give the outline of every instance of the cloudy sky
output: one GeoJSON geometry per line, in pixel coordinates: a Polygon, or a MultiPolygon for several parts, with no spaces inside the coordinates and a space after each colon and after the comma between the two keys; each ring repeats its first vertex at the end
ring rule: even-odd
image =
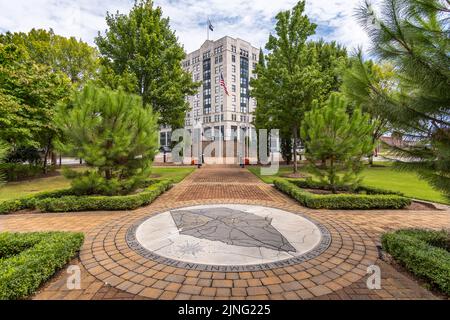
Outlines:
{"type": "MultiPolygon", "coordinates": [[[[274,17],[281,10],[286,10],[292,8],[298,0],[155,0],[155,3],[163,8],[164,15],[170,17],[171,25],[188,52],[195,50],[206,40],[206,25],[207,17],[211,18],[216,29],[210,38],[217,39],[225,35],[242,38],[249,41],[257,47],[264,47],[270,33],[274,27],[274,17]]],[[[132,0],[0,0],[0,32],[11,31],[27,31],[33,28],[53,28],[57,34],[68,36],[75,36],[93,44],[93,41],[99,30],[103,31],[106,27],[104,18],[107,11],[127,13],[133,4],[132,0]]],[[[354,10],[362,0],[307,0],[307,14],[318,26],[318,36],[328,40],[335,40],[352,49],[362,44],[367,49],[368,39],[364,32],[357,24],[354,17],[354,10]]]]}

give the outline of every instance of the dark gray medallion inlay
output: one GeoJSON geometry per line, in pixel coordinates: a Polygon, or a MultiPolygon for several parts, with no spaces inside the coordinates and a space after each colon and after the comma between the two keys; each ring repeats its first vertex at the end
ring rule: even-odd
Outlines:
{"type": "Polygon", "coordinates": [[[223,242],[227,244],[246,247],[263,247],[274,250],[278,250],[288,252],[295,252],[297,251],[281,233],[271,225],[273,219],[263,218],[254,214],[222,207],[211,210],[205,209],[172,211],[171,214],[181,234],[192,236],[199,239],[204,239],[223,242]]]}

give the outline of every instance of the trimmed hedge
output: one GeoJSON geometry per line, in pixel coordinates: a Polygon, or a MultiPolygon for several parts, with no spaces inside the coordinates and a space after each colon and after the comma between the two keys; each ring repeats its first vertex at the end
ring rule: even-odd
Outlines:
{"type": "Polygon", "coordinates": [[[171,180],[164,180],[162,181],[149,181],[145,182],[146,189],[140,193],[132,195],[108,197],[109,196],[73,196],[71,189],[67,189],[40,193],[22,198],[0,202],[0,214],[5,214],[27,209],[38,209],[44,212],[74,212],[85,211],[106,210],[110,211],[121,210],[132,210],[145,205],[149,204],[160,195],[172,187],[173,183],[171,180]]]}
{"type": "Polygon", "coordinates": [[[36,203],[36,207],[43,212],[71,212],[88,211],[105,210],[110,211],[133,210],[151,203],[159,196],[172,187],[172,181],[162,181],[152,185],[142,192],[137,194],[124,196],[66,196],[58,198],[48,198],[41,200],[36,203]]]}
{"type": "Polygon", "coordinates": [[[383,249],[387,252],[397,261],[415,275],[425,280],[445,294],[450,296],[450,253],[448,249],[450,234],[444,230],[440,232],[423,230],[402,230],[382,235],[382,243],[383,249]]]}
{"type": "MultiPolygon", "coordinates": [[[[358,194],[377,195],[393,195],[404,196],[404,194],[400,192],[382,189],[373,187],[365,186],[360,186],[352,191],[358,194]]],[[[304,180],[291,180],[287,179],[287,180],[301,188],[306,188],[324,190],[328,190],[325,184],[316,181],[304,180]]],[[[339,191],[347,191],[349,190],[342,189],[339,191]]]]}
{"type": "Polygon", "coordinates": [[[17,199],[8,200],[0,202],[0,214],[5,214],[14,212],[26,209],[35,209],[37,202],[47,198],[59,198],[64,196],[68,196],[72,193],[70,189],[61,190],[46,192],[39,193],[21,198],[17,199]]]}
{"type": "Polygon", "coordinates": [[[24,299],[33,293],[58,270],[65,266],[76,254],[79,250],[84,240],[84,235],[80,233],[56,232],[50,232],[46,233],[28,233],[24,234],[12,233],[0,233],[0,300],[24,299]]]}
{"type": "Polygon", "coordinates": [[[276,179],[274,182],[275,187],[295,199],[301,204],[306,207],[316,209],[348,209],[352,210],[363,209],[401,209],[411,204],[410,199],[389,191],[376,192],[374,188],[361,187],[359,191],[363,191],[367,194],[334,194],[324,195],[314,194],[301,188],[320,188],[315,185],[305,181],[297,180],[276,179]]]}

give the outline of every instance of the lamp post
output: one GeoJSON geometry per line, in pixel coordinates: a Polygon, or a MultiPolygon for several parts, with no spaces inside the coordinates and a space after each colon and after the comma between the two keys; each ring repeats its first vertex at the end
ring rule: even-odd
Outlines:
{"type": "Polygon", "coordinates": [[[197,165],[199,169],[202,167],[203,160],[202,157],[202,124],[199,122],[197,122],[194,127],[194,133],[196,137],[197,135],[198,147],[198,158],[197,165]]]}

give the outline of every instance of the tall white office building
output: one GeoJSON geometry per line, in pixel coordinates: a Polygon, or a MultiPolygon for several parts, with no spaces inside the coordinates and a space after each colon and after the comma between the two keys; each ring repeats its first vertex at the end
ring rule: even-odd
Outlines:
{"type": "MultiPolygon", "coordinates": [[[[197,50],[188,54],[183,63],[183,68],[191,73],[194,81],[201,81],[202,85],[199,89],[198,94],[186,98],[192,108],[186,115],[185,128],[191,132],[196,128],[202,127],[204,141],[221,139],[230,140],[242,132],[251,132],[252,114],[256,107],[256,100],[250,97],[249,92],[250,79],[255,76],[254,71],[258,62],[259,54],[259,49],[254,47],[249,42],[239,39],[235,39],[227,36],[215,41],[208,40],[197,50]],[[228,96],[221,84],[221,74],[223,74],[224,81],[228,90],[228,96]]],[[[171,134],[171,128],[161,128],[160,142],[162,146],[170,144],[171,134]]]]}

